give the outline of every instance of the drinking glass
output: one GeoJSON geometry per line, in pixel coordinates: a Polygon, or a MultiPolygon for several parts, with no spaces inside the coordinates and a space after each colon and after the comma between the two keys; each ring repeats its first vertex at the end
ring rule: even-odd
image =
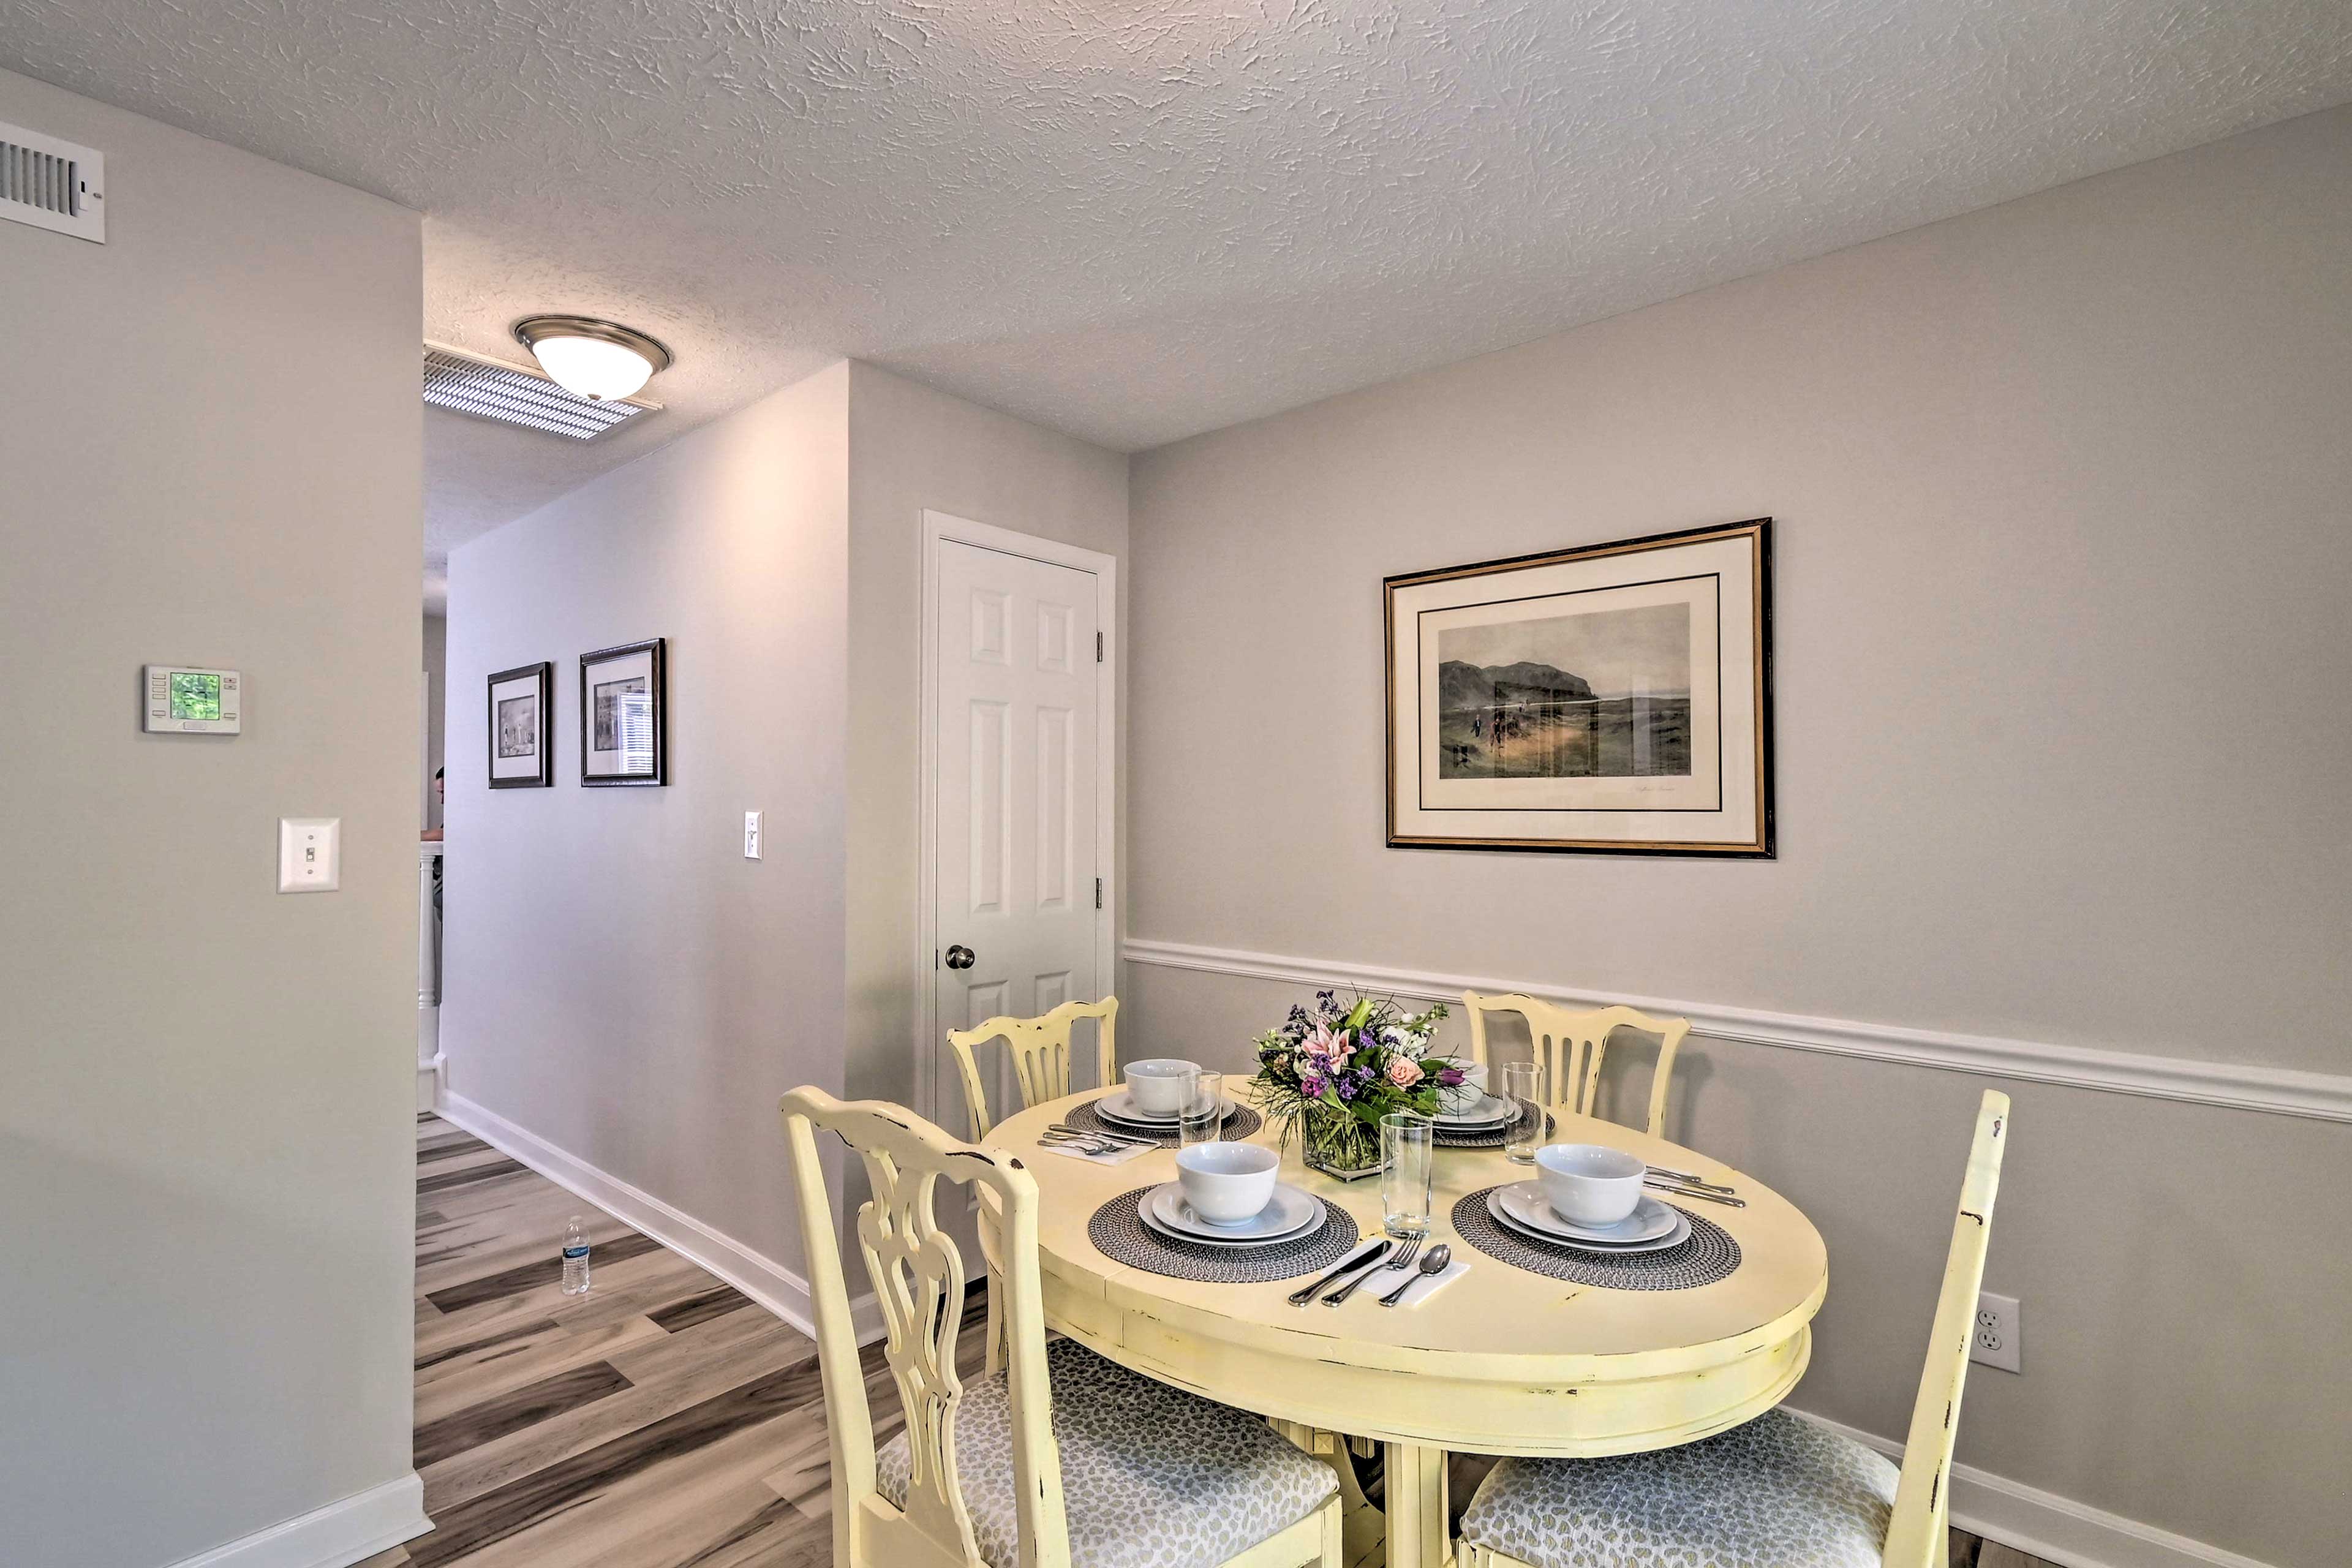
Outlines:
{"type": "Polygon", "coordinates": [[[1504,1148],[1507,1158],[1513,1163],[1532,1164],[1535,1152],[1543,1142],[1548,1121],[1544,1102],[1544,1069],[1541,1061],[1512,1061],[1503,1066],[1500,1093],[1511,1102],[1514,1115],[1507,1129],[1504,1148]]]}
{"type": "Polygon", "coordinates": [[[1409,1112],[1391,1112],[1381,1118],[1381,1185],[1385,1229],[1393,1237],[1426,1236],[1431,1226],[1433,1134],[1433,1120],[1409,1112]]]}
{"type": "Polygon", "coordinates": [[[1203,1069],[1196,1073],[1192,1092],[1179,1118],[1180,1147],[1215,1142],[1221,1137],[1223,1109],[1223,1073],[1203,1069]]]}

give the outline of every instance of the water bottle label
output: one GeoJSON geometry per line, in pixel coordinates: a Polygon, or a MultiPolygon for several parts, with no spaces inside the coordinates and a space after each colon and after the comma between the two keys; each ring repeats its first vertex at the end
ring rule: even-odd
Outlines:
{"type": "Polygon", "coordinates": [[[585,1259],[589,1255],[589,1246],[583,1245],[576,1247],[565,1247],[562,1251],[562,1257],[567,1260],[577,1258],[585,1259]]]}

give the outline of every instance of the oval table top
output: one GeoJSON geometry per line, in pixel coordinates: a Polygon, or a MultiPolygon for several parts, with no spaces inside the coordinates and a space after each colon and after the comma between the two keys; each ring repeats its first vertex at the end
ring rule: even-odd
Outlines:
{"type": "MultiPolygon", "coordinates": [[[[997,1126],[985,1143],[1020,1156],[1040,1187],[1040,1258],[1047,1323],[1130,1368],[1265,1415],[1366,1437],[1493,1454],[1587,1455],[1632,1452],[1685,1443],[1741,1423],[1779,1403],[1805,1370],[1811,1320],[1827,1290],[1825,1247],[1801,1211],[1762,1184],[1697,1152],[1616,1124],[1559,1112],[1556,1142],[1607,1143],[1651,1162],[1736,1186],[1744,1209],[1668,1197],[1719,1224],[1741,1247],[1741,1264],[1723,1280],[1685,1289],[1633,1291],[1567,1283],[1524,1270],[1468,1247],[1449,1224],[1454,1200],[1485,1187],[1533,1176],[1496,1150],[1437,1149],[1434,1157],[1432,1244],[1449,1241],[1471,1271],[1413,1309],[1383,1309],[1370,1286],[1339,1307],[1290,1307],[1285,1298],[1310,1277],[1268,1284],[1194,1283],[1114,1262],[1088,1239],[1087,1222],[1103,1203],[1124,1192],[1175,1178],[1171,1149],[1110,1166],[1045,1151],[1036,1136],[1098,1090],[1028,1109],[997,1126]]],[[[1293,1147],[1280,1178],[1347,1209],[1368,1237],[1382,1230],[1379,1179],[1345,1184],[1306,1168],[1293,1147]]],[[[1269,1121],[1252,1140],[1275,1145],[1279,1132],[1269,1121]]]]}

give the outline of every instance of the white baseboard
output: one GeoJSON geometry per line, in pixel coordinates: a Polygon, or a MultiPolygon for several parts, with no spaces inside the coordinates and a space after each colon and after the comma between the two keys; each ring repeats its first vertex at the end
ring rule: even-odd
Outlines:
{"type": "Polygon", "coordinates": [[[422,1479],[413,1473],[177,1563],[172,1568],[344,1568],[427,1532],[432,1527],[424,1510],[422,1479]]]}
{"type": "MultiPolygon", "coordinates": [[[[815,1331],[809,1283],[793,1270],[618,1177],[592,1165],[503,1117],[444,1088],[436,1101],[439,1114],[523,1164],[712,1273],[813,1338],[815,1331]]],[[[880,1340],[885,1332],[874,1296],[870,1292],[852,1299],[852,1317],[860,1344],[880,1340]]]]}
{"type": "Polygon", "coordinates": [[[436,1110],[440,1098],[439,1085],[441,1058],[436,1055],[430,1062],[421,1061],[417,1064],[415,1083],[416,1098],[415,1110],[419,1115],[436,1110]]]}
{"type": "MultiPolygon", "coordinates": [[[[1958,1462],[1952,1467],[1949,1513],[1953,1525],[2066,1568],[2270,1568],[2255,1559],[2180,1536],[1958,1462]]],[[[1820,1426],[1871,1447],[1900,1463],[1904,1445],[1807,1412],[1792,1411],[1820,1426]]]]}
{"type": "Polygon", "coordinates": [[[2352,1123],[2352,1074],[2322,1072],[1988,1037],[1836,1018],[1781,1014],[1716,1004],[1614,994],[1544,981],[1436,972],[1131,938],[1120,949],[1128,963],[1295,984],[1356,986],[1413,1000],[1458,1002],[1464,992],[1521,993],[1591,1008],[1622,1003],[1654,1015],[1687,1017],[1696,1036],[1773,1047],[1866,1058],[1964,1073],[2040,1082],[2227,1109],[2352,1123]]]}

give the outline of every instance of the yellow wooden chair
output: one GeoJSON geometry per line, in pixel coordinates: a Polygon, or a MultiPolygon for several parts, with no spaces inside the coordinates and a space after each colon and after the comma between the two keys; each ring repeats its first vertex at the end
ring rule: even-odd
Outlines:
{"type": "Polygon", "coordinates": [[[1592,1115],[1603,1058],[1612,1032],[1626,1026],[1661,1037],[1652,1085],[1646,1131],[1661,1137],[1673,1063],[1691,1024],[1685,1018],[1656,1018],[1622,1005],[1592,1011],[1579,1011],[1519,994],[1487,995],[1465,991],[1464,1000],[1470,1025],[1472,1060],[1487,1064],[1486,1016],[1495,1012],[1517,1013],[1525,1019],[1538,1059],[1545,1064],[1549,1095],[1554,1106],[1579,1114],[1592,1115]]]}
{"type": "Polygon", "coordinates": [[[1014,1066],[1024,1109],[1070,1094],[1073,1022],[1085,1016],[1097,1019],[1097,1084],[1104,1087],[1114,1083],[1117,996],[1108,996],[1097,1003],[1066,1002],[1038,1018],[992,1017],[969,1030],[949,1031],[947,1038],[955,1054],[967,1102],[973,1141],[984,1138],[994,1124],[973,1047],[1001,1037],[1004,1041],[1014,1066]]]}
{"type": "Polygon", "coordinates": [[[1769,1563],[1777,1568],[1942,1568],[1948,1562],[1949,1472],[2009,1117],[2008,1097],[1988,1090],[1982,1100],[1901,1469],[1870,1447],[1780,1409],[1696,1444],[1618,1459],[1504,1459],[1482,1484],[1461,1525],[1460,1568],[1628,1568],[1667,1561],[1697,1568],[1769,1563]]]}
{"type": "Polygon", "coordinates": [[[1341,1520],[1333,1473],[1255,1417],[1128,1371],[1066,1339],[1047,1346],[1042,1313],[1035,1180],[1017,1158],[961,1142],[896,1104],[843,1101],[804,1086],[782,1100],[807,1262],[830,1437],[835,1568],[1158,1568],[1214,1563],[1225,1568],[1341,1568],[1341,1520]],[[941,1180],[989,1193],[999,1215],[1011,1342],[1009,1367],[965,1386],[955,1363],[966,1270],[956,1242],[936,1225],[932,1196],[941,1180]],[[855,1235],[887,1331],[883,1354],[905,1414],[905,1430],[877,1449],[832,1208],[815,1139],[818,1130],[835,1131],[862,1159],[872,1195],[856,1215],[855,1235]]]}

